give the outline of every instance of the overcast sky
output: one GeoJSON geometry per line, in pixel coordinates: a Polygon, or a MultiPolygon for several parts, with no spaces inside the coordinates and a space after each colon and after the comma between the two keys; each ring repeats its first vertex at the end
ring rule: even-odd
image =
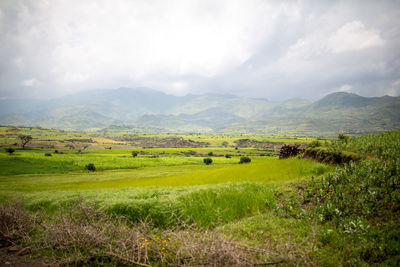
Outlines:
{"type": "Polygon", "coordinates": [[[301,1],[201,0],[197,1],[107,0],[0,0],[0,98],[19,97],[53,97],[96,88],[147,87],[177,95],[209,93],[231,94],[252,97],[260,97],[277,100],[299,97],[313,100],[335,91],[347,91],[367,96],[400,95],[400,1],[301,1]]]}

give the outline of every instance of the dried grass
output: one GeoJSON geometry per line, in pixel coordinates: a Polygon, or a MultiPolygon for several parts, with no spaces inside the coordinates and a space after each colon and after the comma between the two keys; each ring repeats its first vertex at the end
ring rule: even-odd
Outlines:
{"type": "Polygon", "coordinates": [[[91,207],[86,206],[81,203],[77,203],[69,211],[63,213],[49,221],[41,220],[25,211],[21,205],[14,205],[0,206],[1,224],[2,233],[27,240],[34,228],[38,230],[33,240],[29,243],[33,251],[46,251],[50,257],[61,259],[59,265],[122,265],[120,264],[143,266],[157,265],[164,266],[248,266],[277,264],[286,261],[277,253],[273,253],[269,250],[250,248],[231,240],[214,230],[204,230],[183,224],[180,229],[160,230],[153,228],[150,223],[132,223],[124,217],[112,218],[100,211],[91,207]]]}

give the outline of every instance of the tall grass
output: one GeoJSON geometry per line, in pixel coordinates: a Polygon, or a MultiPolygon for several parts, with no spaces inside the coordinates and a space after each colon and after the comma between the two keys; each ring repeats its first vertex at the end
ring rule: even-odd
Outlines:
{"type": "Polygon", "coordinates": [[[214,188],[206,189],[201,189],[195,192],[184,195],[179,198],[180,203],[183,205],[183,212],[185,216],[198,225],[205,227],[212,227],[218,224],[222,224],[254,214],[274,206],[275,204],[274,196],[272,190],[264,185],[253,183],[245,183],[241,184],[232,184],[214,188]]]}

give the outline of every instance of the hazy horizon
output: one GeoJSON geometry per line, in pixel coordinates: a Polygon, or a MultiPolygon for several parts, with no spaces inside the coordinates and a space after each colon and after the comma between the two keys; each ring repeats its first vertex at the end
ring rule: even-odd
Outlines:
{"type": "Polygon", "coordinates": [[[8,1],[0,2],[0,99],[17,98],[53,98],[96,89],[135,88],[144,87],[174,95],[226,94],[277,101],[299,98],[315,101],[332,92],[348,92],[367,97],[388,95],[400,96],[400,1],[337,1],[333,2],[319,1],[115,1],[8,1]]]}

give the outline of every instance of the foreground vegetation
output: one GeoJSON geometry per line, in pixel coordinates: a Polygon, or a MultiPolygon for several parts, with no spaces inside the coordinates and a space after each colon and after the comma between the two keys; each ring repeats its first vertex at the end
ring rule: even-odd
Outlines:
{"type": "MultiPolygon", "coordinates": [[[[303,153],[307,155],[324,155],[324,158],[314,157],[327,163],[334,159],[356,159],[357,163],[352,161],[336,166],[298,157],[280,160],[276,157],[267,156],[266,147],[238,147],[234,139],[222,145],[223,137],[217,137],[219,146],[181,148],[150,148],[136,147],[137,155],[131,154],[133,148],[92,150],[60,149],[55,154],[53,149],[17,149],[11,154],[4,151],[0,157],[1,168],[0,183],[0,227],[2,244],[15,246],[20,253],[29,246],[32,257],[59,259],[56,264],[93,265],[113,265],[126,264],[146,266],[151,265],[253,265],[258,264],[311,265],[396,265],[400,263],[399,219],[400,201],[400,130],[381,134],[356,138],[342,137],[337,141],[328,142],[312,139],[303,140],[319,153],[303,153]],[[238,164],[242,156],[252,158],[250,163],[238,164]],[[84,168],[89,163],[94,163],[97,171],[90,171],[84,168]],[[213,160],[208,166],[202,161],[206,157],[213,160]]],[[[251,140],[239,142],[258,146],[251,140]]]]}

